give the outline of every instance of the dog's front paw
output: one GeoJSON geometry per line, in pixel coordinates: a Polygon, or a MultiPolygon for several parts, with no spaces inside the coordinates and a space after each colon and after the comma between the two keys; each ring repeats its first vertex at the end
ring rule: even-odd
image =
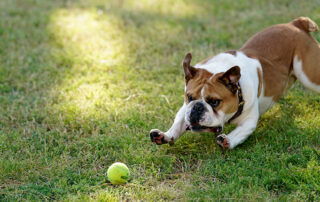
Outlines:
{"type": "Polygon", "coordinates": [[[225,134],[220,134],[222,135],[217,136],[216,140],[217,140],[218,145],[225,149],[230,149],[230,142],[228,138],[225,134]]]}
{"type": "Polygon", "coordinates": [[[159,130],[157,129],[152,129],[150,132],[150,137],[151,141],[156,143],[158,145],[165,144],[169,142],[165,140],[165,134],[159,130]]]}

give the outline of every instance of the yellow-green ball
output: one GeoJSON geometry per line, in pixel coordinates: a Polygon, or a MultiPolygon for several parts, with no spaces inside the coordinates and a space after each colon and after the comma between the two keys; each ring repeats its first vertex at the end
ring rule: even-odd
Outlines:
{"type": "Polygon", "coordinates": [[[108,168],[107,173],[108,178],[111,183],[116,185],[125,183],[128,179],[130,175],[130,173],[128,168],[124,163],[116,162],[118,163],[114,163],[108,168]]]}

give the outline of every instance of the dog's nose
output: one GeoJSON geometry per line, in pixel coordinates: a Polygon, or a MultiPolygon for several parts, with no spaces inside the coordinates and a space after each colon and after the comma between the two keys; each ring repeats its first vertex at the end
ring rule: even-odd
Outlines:
{"type": "Polygon", "coordinates": [[[197,124],[201,118],[201,117],[203,114],[205,107],[204,109],[204,105],[200,102],[199,102],[195,104],[192,109],[190,115],[190,120],[191,124],[197,124]]]}
{"type": "Polygon", "coordinates": [[[204,109],[204,105],[200,102],[199,102],[194,105],[192,110],[194,110],[198,112],[202,112],[204,109]]]}

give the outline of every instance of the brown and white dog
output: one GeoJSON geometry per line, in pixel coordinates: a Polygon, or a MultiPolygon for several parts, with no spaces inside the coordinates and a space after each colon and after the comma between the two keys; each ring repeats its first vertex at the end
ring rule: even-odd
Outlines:
{"type": "Polygon", "coordinates": [[[256,34],[246,42],[240,50],[221,53],[197,64],[193,68],[190,64],[192,58],[189,52],[185,57],[183,63],[185,78],[185,102],[177,114],[172,126],[166,133],[156,129],[151,130],[150,135],[151,140],[157,144],[172,143],[178,139],[187,129],[198,132],[208,132],[221,133],[224,124],[228,122],[237,124],[237,126],[229,135],[221,134],[217,137],[217,143],[224,148],[231,149],[244,142],[256,128],[259,116],[274,105],[285,93],[297,78],[306,88],[320,93],[320,44],[311,36],[309,32],[319,31],[317,24],[307,17],[300,17],[287,24],[281,24],[270,27],[256,34]]]}

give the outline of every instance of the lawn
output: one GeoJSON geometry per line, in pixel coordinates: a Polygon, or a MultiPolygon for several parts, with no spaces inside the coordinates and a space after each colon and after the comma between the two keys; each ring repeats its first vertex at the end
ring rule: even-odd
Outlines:
{"type": "MultiPolygon", "coordinates": [[[[299,16],[308,16],[320,25],[320,1],[280,0],[263,1],[201,0],[71,0],[0,0],[0,201],[47,200],[70,201],[86,201],[90,200],[107,201],[130,200],[159,201],[163,200],[188,201],[226,200],[253,201],[289,201],[320,200],[320,95],[305,90],[298,82],[286,96],[260,119],[257,129],[244,144],[230,151],[220,150],[215,141],[215,135],[207,133],[199,134],[188,132],[172,146],[166,145],[158,146],[150,142],[149,132],[152,127],[167,131],[183,101],[184,80],[181,62],[186,52],[193,52],[194,63],[223,51],[238,49],[253,34],[270,25],[287,22],[299,16]],[[132,172],[130,180],[126,185],[112,186],[107,180],[106,173],[109,165],[117,161],[126,163],[132,172]]],[[[320,33],[314,33],[315,37],[320,41],[320,33]]],[[[224,130],[230,131],[233,125],[224,130]]]]}

